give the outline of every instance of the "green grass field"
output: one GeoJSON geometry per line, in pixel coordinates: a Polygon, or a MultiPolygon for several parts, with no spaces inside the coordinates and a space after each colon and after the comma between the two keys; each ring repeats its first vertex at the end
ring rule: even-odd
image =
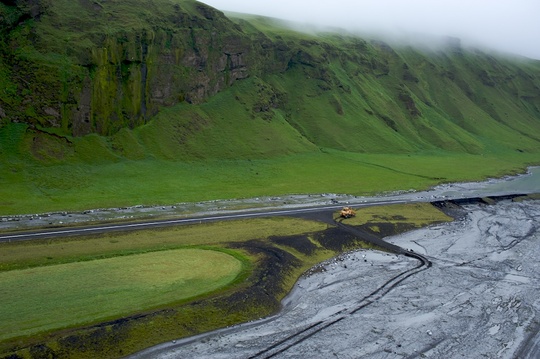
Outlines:
{"type": "Polygon", "coordinates": [[[103,321],[109,318],[115,318],[184,300],[208,293],[225,286],[234,280],[242,270],[243,262],[230,255],[218,251],[195,249],[180,249],[174,250],[49,266],[0,273],[0,300],[2,304],[0,311],[0,341],[22,336],[29,336],[48,331],[103,321]]]}
{"type": "Polygon", "coordinates": [[[92,164],[78,163],[55,164],[46,166],[26,164],[15,160],[9,164],[0,164],[0,215],[69,211],[137,205],[162,205],[218,199],[243,198],[305,193],[344,193],[356,195],[370,195],[387,191],[417,189],[424,189],[443,182],[479,180],[524,171],[525,165],[535,163],[537,154],[505,153],[481,156],[466,154],[438,152],[411,155],[354,153],[331,150],[300,153],[264,159],[212,160],[188,161],[184,162],[149,159],[133,161],[123,160],[92,164]]]}
{"type": "Polygon", "coordinates": [[[0,341],[31,336],[60,329],[103,321],[160,307],[173,305],[227,287],[236,280],[244,280],[256,258],[249,259],[240,251],[225,250],[225,243],[243,242],[252,239],[316,232],[325,229],[326,225],[316,222],[283,218],[235,221],[113,234],[84,238],[71,238],[21,243],[0,243],[0,301],[4,303],[0,309],[0,341]]]}
{"type": "Polygon", "coordinates": [[[105,236],[65,238],[61,238],[48,241],[34,241],[14,243],[0,243],[0,272],[38,267],[56,264],[60,264],[138,254],[149,252],[176,249],[191,246],[212,246],[245,241],[250,239],[265,238],[272,236],[281,236],[315,232],[326,229],[326,225],[318,222],[293,219],[289,218],[269,218],[265,219],[256,219],[219,222],[203,225],[181,226],[159,230],[143,230],[125,233],[111,233],[105,236]]]}
{"type": "Polygon", "coordinates": [[[401,204],[369,207],[359,209],[356,216],[343,220],[343,223],[350,225],[363,225],[373,223],[390,223],[394,224],[403,223],[419,228],[430,224],[450,221],[454,220],[442,212],[429,203],[415,203],[413,204],[401,204]]]}

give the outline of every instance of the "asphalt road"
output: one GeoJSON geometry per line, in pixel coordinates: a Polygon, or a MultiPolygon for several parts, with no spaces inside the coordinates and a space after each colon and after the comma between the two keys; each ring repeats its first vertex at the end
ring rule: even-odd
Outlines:
{"type": "MultiPolygon", "coordinates": [[[[225,214],[220,214],[205,216],[198,216],[176,219],[145,221],[125,223],[116,223],[95,225],[79,227],[72,226],[49,228],[34,231],[14,232],[0,234],[0,242],[25,241],[39,239],[80,235],[97,234],[113,231],[125,231],[164,227],[171,226],[192,224],[217,221],[243,219],[263,217],[299,215],[317,212],[340,210],[344,204],[334,204],[325,206],[314,206],[291,209],[275,210],[261,210],[247,211],[225,214]]],[[[376,202],[348,204],[356,208],[389,204],[409,203],[413,201],[397,200],[385,200],[376,202]]]]}

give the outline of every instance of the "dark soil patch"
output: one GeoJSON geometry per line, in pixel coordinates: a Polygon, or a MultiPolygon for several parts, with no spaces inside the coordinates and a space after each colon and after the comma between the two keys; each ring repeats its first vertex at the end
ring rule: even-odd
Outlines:
{"type": "Polygon", "coordinates": [[[412,224],[408,223],[399,223],[377,222],[371,222],[358,227],[375,236],[381,239],[386,237],[395,235],[403,233],[418,228],[412,224]],[[378,230],[373,229],[377,228],[378,230]]]}
{"type": "Polygon", "coordinates": [[[432,202],[433,207],[434,206],[447,215],[455,219],[456,220],[462,219],[466,216],[467,212],[466,210],[461,207],[461,205],[454,201],[439,201],[435,202],[432,202]]]}
{"type": "Polygon", "coordinates": [[[283,294],[285,290],[281,281],[292,268],[301,266],[301,261],[288,252],[272,245],[264,241],[258,240],[253,240],[242,243],[232,243],[230,247],[244,249],[254,255],[262,256],[263,259],[257,264],[258,271],[251,276],[251,281],[255,284],[253,290],[257,290],[261,289],[265,293],[273,296],[283,294]]]}
{"type": "Polygon", "coordinates": [[[290,247],[296,250],[301,253],[308,255],[312,254],[316,251],[317,247],[308,237],[307,235],[300,235],[302,236],[280,237],[271,237],[270,241],[278,245],[282,245],[290,247]]]}
{"type": "Polygon", "coordinates": [[[339,252],[352,248],[354,245],[359,243],[361,239],[342,229],[338,228],[330,228],[322,232],[316,233],[313,238],[320,243],[324,248],[334,251],[339,252]]]}

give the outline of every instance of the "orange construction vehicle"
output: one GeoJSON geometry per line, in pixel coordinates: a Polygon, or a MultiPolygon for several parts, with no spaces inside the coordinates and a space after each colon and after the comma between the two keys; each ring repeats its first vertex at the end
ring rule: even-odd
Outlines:
{"type": "Polygon", "coordinates": [[[356,213],[352,208],[348,207],[344,207],[340,212],[340,216],[343,218],[350,218],[356,216],[356,213]]]}

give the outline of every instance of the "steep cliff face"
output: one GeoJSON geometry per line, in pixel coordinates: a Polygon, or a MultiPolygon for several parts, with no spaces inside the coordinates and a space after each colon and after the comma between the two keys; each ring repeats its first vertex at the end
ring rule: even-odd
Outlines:
{"type": "Polygon", "coordinates": [[[12,91],[0,98],[0,116],[45,127],[59,127],[66,133],[78,136],[95,132],[109,136],[127,125],[132,128],[140,125],[156,114],[160,106],[168,106],[180,102],[198,103],[249,74],[247,59],[251,50],[249,39],[220,12],[194,1],[144,1],[102,2],[88,0],[48,2],[43,0],[4,2],[1,9],[2,23],[3,59],[4,82],[12,91]]]}

